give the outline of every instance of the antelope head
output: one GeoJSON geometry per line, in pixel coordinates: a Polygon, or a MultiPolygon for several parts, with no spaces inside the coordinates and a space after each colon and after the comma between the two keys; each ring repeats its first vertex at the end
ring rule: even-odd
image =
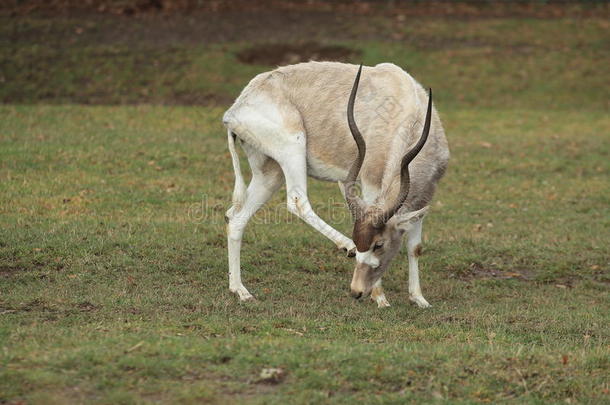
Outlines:
{"type": "Polygon", "coordinates": [[[357,196],[355,184],[366,153],[366,144],[355,122],[354,115],[354,104],[361,74],[362,66],[360,66],[349,98],[347,114],[349,128],[358,148],[358,156],[352,166],[344,183],[345,197],[354,221],[353,234],[352,238],[356,246],[356,266],[351,284],[351,295],[357,299],[370,294],[375,284],[383,274],[394,257],[398,253],[404,233],[408,232],[412,223],[424,217],[428,207],[409,212],[402,208],[408,196],[410,183],[408,165],[422,149],[427,139],[430,128],[432,103],[432,93],[430,89],[424,128],[420,138],[415,146],[404,155],[401,161],[400,186],[397,198],[389,207],[382,207],[378,204],[367,205],[361,198],[357,196]]]}

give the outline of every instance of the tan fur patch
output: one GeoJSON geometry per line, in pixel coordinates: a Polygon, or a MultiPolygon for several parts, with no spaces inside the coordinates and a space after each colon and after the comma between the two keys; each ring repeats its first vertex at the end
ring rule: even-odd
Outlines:
{"type": "Polygon", "coordinates": [[[382,287],[373,287],[372,291],[371,292],[371,297],[374,301],[375,300],[381,295],[384,293],[382,287]]]}
{"type": "Polygon", "coordinates": [[[415,248],[413,252],[413,254],[416,258],[417,257],[421,256],[423,252],[423,248],[421,244],[418,244],[415,248]]]}

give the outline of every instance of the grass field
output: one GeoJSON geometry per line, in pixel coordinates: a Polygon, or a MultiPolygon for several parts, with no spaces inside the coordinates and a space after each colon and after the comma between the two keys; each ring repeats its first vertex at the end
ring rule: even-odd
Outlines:
{"type": "MultiPolygon", "coordinates": [[[[388,60],[406,67],[423,84],[434,88],[452,152],[452,161],[427,218],[421,264],[423,294],[434,307],[424,310],[408,304],[406,253],[400,255],[383,281],[391,307],[380,311],[372,301],[356,302],[348,296],[353,260],[344,257],[322,236],[285,212],[283,190],[257,216],[246,231],[242,256],[243,282],[258,300],[242,304],[228,290],[224,213],[229,206],[233,175],[221,120],[223,100],[233,98],[252,75],[270,67],[243,65],[234,58],[245,43],[161,43],[155,47],[143,40],[109,47],[103,40],[112,20],[90,20],[95,35],[57,52],[36,42],[27,32],[46,32],[48,43],[63,41],[56,32],[72,32],[83,20],[48,23],[47,19],[28,16],[1,20],[4,33],[20,32],[12,46],[0,49],[4,65],[0,114],[0,402],[5,403],[325,403],[483,402],[554,403],[607,403],[610,399],[610,258],[610,180],[610,119],[608,115],[608,23],[604,18],[531,20],[499,19],[406,21],[402,39],[383,40],[385,29],[396,28],[396,21],[379,17],[371,22],[376,33],[353,31],[338,39],[342,44],[360,49],[366,65],[388,60]],[[274,383],[259,378],[263,368],[282,368],[285,376],[274,383]],[[204,94],[205,105],[176,106],[204,94]],[[146,69],[157,56],[161,67],[146,69]]],[[[351,226],[335,184],[310,181],[310,196],[319,214],[347,234],[351,226]]]]}

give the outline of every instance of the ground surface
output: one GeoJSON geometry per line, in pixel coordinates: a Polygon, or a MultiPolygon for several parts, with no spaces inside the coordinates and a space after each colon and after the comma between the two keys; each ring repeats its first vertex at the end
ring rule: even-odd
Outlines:
{"type": "MultiPolygon", "coordinates": [[[[10,40],[0,51],[0,274],[0,403],[122,403],[145,402],[275,403],[432,402],[531,402],[605,403],[609,398],[609,204],[608,25],[606,18],[567,19],[478,18],[474,19],[412,18],[402,15],[340,17],[320,11],[291,18],[288,11],[281,37],[262,16],[274,12],[261,10],[260,19],[247,20],[243,15],[113,17],[105,15],[0,17],[0,38],[10,40]],[[433,87],[453,152],[450,169],[440,188],[425,227],[425,251],[421,261],[423,294],[434,306],[424,311],[408,304],[406,289],[406,255],[399,257],[383,281],[392,307],[379,311],[372,302],[354,302],[347,294],[353,264],[320,235],[285,212],[282,191],[247,229],[242,260],[244,281],[258,301],[241,304],[228,290],[223,214],[229,203],[233,177],[220,118],[224,108],[251,76],[270,67],[239,58],[251,47],[271,40],[291,58],[308,58],[294,51],[294,44],[309,42],[308,48],[341,46],[350,50],[343,57],[371,64],[390,60],[408,69],[424,85],[433,87]],[[273,382],[259,378],[263,368],[281,368],[284,373],[273,382]],[[235,27],[248,31],[248,44],[235,27]]],[[[318,213],[346,233],[350,222],[335,185],[311,181],[311,196],[318,213]]]]}

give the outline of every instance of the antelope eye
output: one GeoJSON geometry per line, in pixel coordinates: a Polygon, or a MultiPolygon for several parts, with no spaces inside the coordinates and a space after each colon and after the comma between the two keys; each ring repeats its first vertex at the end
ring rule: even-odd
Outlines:
{"type": "Polygon", "coordinates": [[[373,249],[373,251],[375,251],[383,247],[384,243],[384,241],[377,241],[374,246],[373,249]]]}

